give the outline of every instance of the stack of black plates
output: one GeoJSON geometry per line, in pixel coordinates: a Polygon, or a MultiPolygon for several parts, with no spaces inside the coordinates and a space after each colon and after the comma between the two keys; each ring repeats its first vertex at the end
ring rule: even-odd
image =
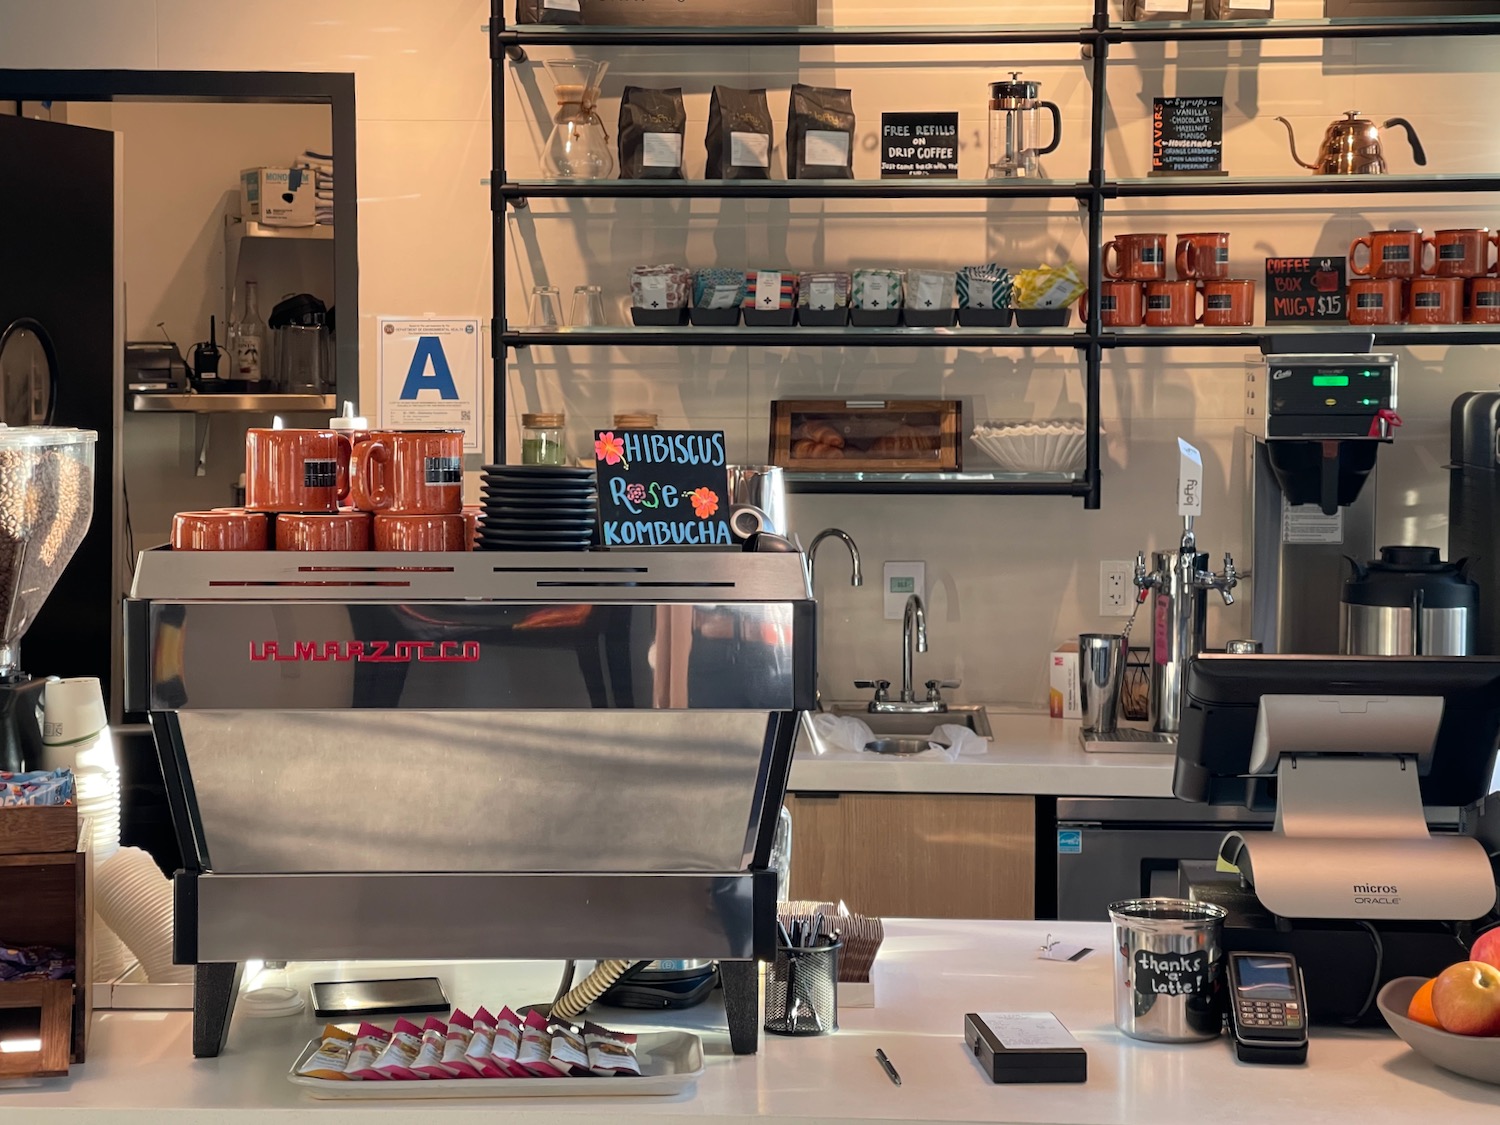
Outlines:
{"type": "Polygon", "coordinates": [[[482,469],[483,512],[477,549],[492,551],[534,551],[585,550],[595,543],[598,510],[593,469],[556,466],[513,466],[491,465],[482,469]]]}

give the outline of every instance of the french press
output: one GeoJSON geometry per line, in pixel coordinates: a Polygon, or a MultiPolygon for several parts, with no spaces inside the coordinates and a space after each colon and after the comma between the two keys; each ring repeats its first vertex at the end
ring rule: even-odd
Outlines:
{"type": "Polygon", "coordinates": [[[1011,80],[990,83],[989,120],[988,179],[1036,177],[1040,175],[1038,157],[1055,151],[1061,139],[1061,119],[1057,104],[1039,100],[1039,83],[1022,80],[1019,72],[1011,72],[1011,80]],[[1051,114],[1053,131],[1052,142],[1045,147],[1038,147],[1040,109],[1045,109],[1051,114]]]}

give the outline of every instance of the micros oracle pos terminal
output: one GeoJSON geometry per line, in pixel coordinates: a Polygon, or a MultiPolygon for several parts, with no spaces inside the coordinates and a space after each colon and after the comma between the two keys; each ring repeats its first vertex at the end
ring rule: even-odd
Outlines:
{"type": "Polygon", "coordinates": [[[1500,736],[1500,658],[1234,656],[1207,654],[1189,667],[1174,781],[1178,798],[1276,811],[1273,831],[1227,835],[1220,846],[1219,873],[1183,872],[1189,896],[1227,909],[1222,941],[1226,952],[1289,953],[1304,972],[1309,1018],[1323,1024],[1377,1019],[1373,998],[1380,985],[1402,975],[1432,976],[1464,957],[1476,922],[1492,915],[1496,901],[1495,875],[1483,845],[1467,834],[1430,832],[1423,808],[1472,806],[1488,795],[1500,736]]]}

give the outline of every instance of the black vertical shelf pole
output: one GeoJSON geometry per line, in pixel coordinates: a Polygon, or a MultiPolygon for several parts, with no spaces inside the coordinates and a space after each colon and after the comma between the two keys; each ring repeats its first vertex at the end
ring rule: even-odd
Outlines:
{"type": "Polygon", "coordinates": [[[490,179],[490,203],[492,214],[492,296],[491,341],[492,363],[491,397],[492,409],[492,462],[498,464],[506,464],[508,356],[503,334],[505,326],[507,253],[506,238],[506,203],[499,191],[506,179],[505,162],[505,92],[507,51],[501,46],[500,35],[504,28],[504,0],[491,0],[489,30],[491,69],[491,121],[492,153],[490,179]]]}
{"type": "Polygon", "coordinates": [[[1092,72],[1091,97],[1089,194],[1087,199],[1089,235],[1088,287],[1085,325],[1088,338],[1085,354],[1086,384],[1086,456],[1085,479],[1087,486],[1084,502],[1085,510],[1095,510],[1101,507],[1102,462],[1101,447],[1102,320],[1103,240],[1104,186],[1106,177],[1104,144],[1109,40],[1105,37],[1109,26],[1109,0],[1095,0],[1092,37],[1088,42],[1092,72]]]}

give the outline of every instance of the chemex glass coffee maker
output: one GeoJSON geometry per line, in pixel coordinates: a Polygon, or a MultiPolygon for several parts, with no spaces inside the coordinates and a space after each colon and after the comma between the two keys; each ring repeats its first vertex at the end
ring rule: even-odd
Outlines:
{"type": "Polygon", "coordinates": [[[991,83],[991,97],[989,103],[989,134],[987,179],[1014,178],[1036,178],[1041,175],[1038,158],[1055,150],[1060,143],[1062,127],[1059,106],[1039,98],[1039,83],[1022,79],[1019,72],[1011,72],[1011,80],[991,83]],[[1040,147],[1040,112],[1046,109],[1052,118],[1052,140],[1046,147],[1040,147]]]}
{"type": "Polygon", "coordinates": [[[1378,449],[1391,441],[1401,418],[1396,414],[1397,362],[1393,354],[1323,352],[1304,354],[1269,354],[1250,372],[1245,405],[1245,455],[1249,492],[1246,541],[1251,545],[1251,621],[1253,634],[1267,653],[1334,654],[1341,652],[1339,601],[1350,572],[1348,559],[1365,560],[1375,557],[1375,488],[1372,482],[1378,449]]]}
{"type": "Polygon", "coordinates": [[[20,642],[89,528],[93,508],[95,431],[43,426],[8,427],[0,423],[0,611],[0,770],[19,771],[40,760],[43,752],[38,710],[46,679],[34,679],[20,668],[20,642]]]}

